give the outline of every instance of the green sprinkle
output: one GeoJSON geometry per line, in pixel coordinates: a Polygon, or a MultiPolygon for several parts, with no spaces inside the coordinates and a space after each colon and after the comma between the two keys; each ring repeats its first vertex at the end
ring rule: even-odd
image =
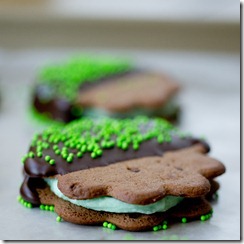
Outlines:
{"type": "Polygon", "coordinates": [[[108,147],[108,143],[106,141],[102,141],[101,144],[102,148],[107,148],[108,147]]]}
{"type": "Polygon", "coordinates": [[[42,204],[38,207],[42,210],[45,210],[45,205],[42,204]]]}
{"type": "Polygon", "coordinates": [[[54,145],[53,148],[54,151],[58,149],[59,148],[58,145],[54,145]]]}
{"type": "Polygon", "coordinates": [[[70,142],[66,141],[65,143],[64,141],[64,145],[67,147],[71,146],[70,145],[70,142]]]}
{"type": "Polygon", "coordinates": [[[114,147],[115,143],[116,142],[111,141],[109,142],[107,142],[107,147],[109,148],[114,147]]]}
{"type": "Polygon", "coordinates": [[[134,150],[138,150],[139,148],[139,144],[133,144],[133,148],[134,150]]]}
{"type": "Polygon", "coordinates": [[[94,152],[92,152],[91,155],[92,158],[96,158],[97,156],[98,155],[94,152]]]}
{"type": "Polygon", "coordinates": [[[182,223],[186,223],[187,222],[187,218],[183,217],[181,220],[182,223]]]}
{"type": "Polygon", "coordinates": [[[77,150],[80,150],[81,148],[81,144],[77,144],[76,147],[77,150]]]}
{"type": "Polygon", "coordinates": [[[43,146],[43,148],[47,149],[51,146],[47,143],[45,141],[42,146],[43,146]]]}
{"type": "Polygon", "coordinates": [[[29,152],[29,154],[28,154],[30,158],[34,158],[35,155],[34,152],[29,152]]]}
{"type": "Polygon", "coordinates": [[[201,221],[205,221],[206,219],[206,218],[203,214],[200,218],[201,221]]]}
{"type": "Polygon", "coordinates": [[[56,220],[57,222],[61,222],[62,220],[63,219],[59,216],[57,216],[56,220]]]}
{"type": "Polygon", "coordinates": [[[52,212],[54,211],[54,206],[52,205],[49,206],[49,211],[53,211],[52,212]]]}
{"type": "Polygon", "coordinates": [[[159,135],[157,138],[158,143],[162,143],[163,142],[163,138],[162,135],[159,135]]]}
{"type": "Polygon", "coordinates": [[[69,153],[68,157],[73,158],[74,156],[74,154],[73,153],[69,153]]]}
{"type": "Polygon", "coordinates": [[[84,154],[86,152],[87,148],[84,144],[81,148],[81,150],[84,154]]]}
{"type": "Polygon", "coordinates": [[[48,154],[46,157],[45,155],[45,161],[48,162],[49,162],[51,158],[48,154]]]}
{"type": "Polygon", "coordinates": [[[27,207],[30,208],[32,208],[32,204],[31,203],[27,203],[27,207]]]}
{"type": "Polygon", "coordinates": [[[110,224],[109,222],[107,226],[110,230],[112,225],[111,222],[110,224]]]}
{"type": "Polygon", "coordinates": [[[83,154],[82,152],[78,152],[77,155],[78,158],[80,158],[84,155],[83,154]]]}
{"type": "Polygon", "coordinates": [[[69,164],[70,163],[73,161],[73,157],[68,156],[66,160],[69,164]]]}
{"type": "Polygon", "coordinates": [[[23,156],[21,160],[23,164],[24,164],[27,158],[27,156],[23,156]]]}
{"type": "Polygon", "coordinates": [[[102,150],[98,149],[97,151],[96,149],[96,155],[101,156],[102,154],[102,150]]]}
{"type": "Polygon", "coordinates": [[[112,224],[111,229],[114,230],[116,229],[116,225],[112,224]]]}
{"type": "Polygon", "coordinates": [[[108,226],[108,222],[103,222],[103,227],[107,227],[108,226]]]}
{"type": "Polygon", "coordinates": [[[63,159],[67,159],[68,158],[68,154],[66,153],[62,153],[62,157],[63,159]]]}
{"type": "Polygon", "coordinates": [[[37,152],[41,152],[42,154],[43,148],[42,146],[37,146],[36,149],[37,152]]]}
{"type": "Polygon", "coordinates": [[[54,165],[55,164],[55,160],[53,159],[52,158],[49,162],[50,165],[54,165]]]}
{"type": "Polygon", "coordinates": [[[38,151],[37,153],[37,157],[41,158],[42,156],[42,152],[38,151]]]}
{"type": "Polygon", "coordinates": [[[163,224],[162,229],[164,230],[168,229],[168,228],[167,224],[163,224]]]}
{"type": "Polygon", "coordinates": [[[87,148],[87,149],[89,152],[93,150],[94,149],[94,145],[93,144],[89,144],[87,148]]]}
{"type": "Polygon", "coordinates": [[[123,142],[121,146],[121,147],[123,150],[127,150],[128,149],[128,145],[127,142],[123,142]]]}
{"type": "Polygon", "coordinates": [[[158,231],[159,230],[158,226],[154,226],[153,229],[153,231],[158,231]]]}

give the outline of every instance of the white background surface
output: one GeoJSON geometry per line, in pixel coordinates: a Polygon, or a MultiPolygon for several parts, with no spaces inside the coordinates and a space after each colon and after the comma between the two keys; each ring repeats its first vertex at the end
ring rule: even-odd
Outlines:
{"type": "MultiPolygon", "coordinates": [[[[5,240],[121,240],[129,239],[138,240],[159,240],[176,239],[199,240],[240,240],[240,62],[239,55],[206,53],[170,52],[145,52],[125,50],[110,52],[132,58],[139,65],[166,72],[172,76],[182,84],[182,91],[179,97],[183,114],[180,125],[181,129],[191,132],[197,136],[204,135],[208,140],[212,149],[210,155],[224,162],[227,169],[226,173],[218,178],[221,185],[218,201],[213,204],[214,214],[210,221],[202,222],[194,222],[186,224],[176,224],[165,231],[136,233],[119,230],[113,231],[99,227],[80,226],[63,222],[58,224],[55,220],[57,216],[53,213],[41,211],[37,209],[29,210],[17,203],[16,199],[22,179],[21,170],[22,165],[20,160],[27,150],[33,132],[41,129],[41,127],[29,120],[27,111],[31,88],[35,75],[36,69],[47,62],[64,58],[73,53],[77,53],[76,50],[49,50],[26,50],[15,52],[0,50],[0,91],[1,95],[0,118],[0,135],[1,140],[0,153],[1,157],[0,166],[0,190],[1,198],[0,239],[5,240]]],[[[101,53],[107,50],[92,52],[101,53]]]]}

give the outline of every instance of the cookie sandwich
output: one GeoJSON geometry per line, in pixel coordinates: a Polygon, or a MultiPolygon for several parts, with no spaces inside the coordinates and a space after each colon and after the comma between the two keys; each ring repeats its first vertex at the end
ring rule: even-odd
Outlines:
{"type": "Polygon", "coordinates": [[[117,118],[122,118],[133,117],[138,115],[155,116],[159,116],[175,122],[179,114],[179,107],[176,99],[176,95],[179,90],[179,86],[175,81],[163,74],[145,70],[140,70],[127,61],[110,58],[98,58],[85,57],[81,58],[74,58],[69,60],[64,63],[43,67],[39,72],[33,94],[32,105],[32,112],[39,117],[49,118],[63,122],[69,122],[82,116],[99,117],[107,116],[117,118]]]}
{"type": "Polygon", "coordinates": [[[212,216],[212,208],[206,197],[215,193],[217,189],[215,182],[217,177],[225,172],[225,168],[222,163],[208,156],[209,145],[204,141],[183,133],[164,119],[150,119],[146,117],[136,117],[132,119],[119,119],[105,118],[98,120],[84,118],[67,124],[48,128],[41,133],[34,136],[27,154],[23,158],[24,179],[20,189],[19,201],[27,207],[37,207],[41,209],[55,211],[58,215],[57,220],[62,220],[81,225],[100,225],[113,229],[118,228],[130,231],[139,231],[167,229],[168,225],[176,221],[207,220],[212,216]]]}

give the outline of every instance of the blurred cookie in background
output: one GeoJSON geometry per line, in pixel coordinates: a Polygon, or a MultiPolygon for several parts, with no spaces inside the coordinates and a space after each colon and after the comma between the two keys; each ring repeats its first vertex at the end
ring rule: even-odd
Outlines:
{"type": "Polygon", "coordinates": [[[111,58],[78,57],[70,59],[64,63],[47,66],[41,69],[37,77],[37,81],[34,89],[32,110],[36,116],[41,116],[66,123],[83,116],[87,116],[95,118],[105,116],[119,118],[133,117],[139,115],[146,115],[150,117],[161,117],[173,122],[177,122],[179,115],[179,106],[176,100],[176,95],[179,91],[179,85],[169,77],[163,74],[152,71],[139,69],[128,61],[111,58]]]}

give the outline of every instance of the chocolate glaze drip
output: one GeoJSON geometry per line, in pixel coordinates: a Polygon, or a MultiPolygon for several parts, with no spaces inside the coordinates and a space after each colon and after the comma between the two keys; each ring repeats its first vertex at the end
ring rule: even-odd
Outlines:
{"type": "Polygon", "coordinates": [[[44,188],[46,185],[42,178],[36,178],[30,177],[27,175],[25,175],[25,177],[20,189],[20,193],[21,195],[25,200],[30,202],[34,204],[40,204],[40,202],[37,191],[35,190],[38,188],[44,188]]]}
{"type": "Polygon", "coordinates": [[[38,88],[36,88],[35,95],[34,94],[33,104],[35,108],[38,112],[42,114],[46,114],[49,117],[58,121],[64,122],[66,123],[73,120],[77,118],[76,116],[72,114],[72,104],[68,101],[64,99],[58,98],[53,98],[47,101],[43,102],[40,97],[38,93],[38,88]]]}
{"type": "MultiPolygon", "coordinates": [[[[115,163],[131,159],[150,156],[162,156],[166,151],[177,150],[183,148],[189,147],[195,144],[200,143],[206,148],[207,153],[210,149],[208,144],[198,139],[190,137],[184,139],[174,136],[170,143],[165,142],[160,145],[155,138],[151,140],[143,142],[140,146],[139,150],[135,151],[131,147],[126,150],[125,151],[116,147],[110,149],[104,150],[102,156],[94,159],[92,159],[89,153],[84,154],[82,158],[74,158],[73,163],[68,163],[63,159],[54,154],[53,150],[49,149],[45,150],[42,158],[35,157],[27,159],[24,166],[24,170],[26,175],[20,191],[21,194],[24,199],[34,204],[38,204],[40,203],[37,192],[36,193],[36,188],[41,188],[45,185],[42,179],[44,177],[48,177],[53,176],[59,174],[63,175],[72,172],[91,168],[95,167],[104,166],[115,163]],[[44,160],[45,155],[49,155],[55,159],[55,165],[51,165],[44,160]]],[[[35,148],[30,148],[30,150],[35,152],[35,148]]]]}

